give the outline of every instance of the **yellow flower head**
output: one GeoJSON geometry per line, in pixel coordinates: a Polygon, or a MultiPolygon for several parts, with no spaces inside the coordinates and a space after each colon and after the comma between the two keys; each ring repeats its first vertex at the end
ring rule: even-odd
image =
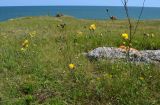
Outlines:
{"type": "Polygon", "coordinates": [[[139,77],[140,80],[144,80],[144,78],[143,77],[139,77]]]}
{"type": "Polygon", "coordinates": [[[22,43],[27,44],[30,42],[28,40],[23,40],[25,41],[22,43]]]}
{"type": "Polygon", "coordinates": [[[120,36],[124,39],[127,40],[128,38],[128,34],[127,33],[124,33],[120,36]]]}
{"type": "Polygon", "coordinates": [[[29,41],[28,40],[24,40],[24,42],[22,44],[23,47],[26,48],[28,47],[29,41]]]}
{"type": "Polygon", "coordinates": [[[26,49],[22,47],[21,50],[22,52],[26,51],[26,49]]]}
{"type": "Polygon", "coordinates": [[[91,24],[89,28],[89,29],[94,31],[96,29],[96,25],[95,24],[91,24]]]}
{"type": "Polygon", "coordinates": [[[68,68],[69,66],[69,69],[74,69],[75,67],[75,65],[73,64],[69,64],[68,68]]]}

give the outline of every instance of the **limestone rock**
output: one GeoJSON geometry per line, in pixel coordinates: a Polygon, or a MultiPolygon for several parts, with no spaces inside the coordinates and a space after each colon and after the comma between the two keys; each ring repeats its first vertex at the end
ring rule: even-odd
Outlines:
{"type": "MultiPolygon", "coordinates": [[[[124,59],[126,58],[126,54],[127,54],[126,50],[122,49],[123,48],[107,47],[99,47],[91,51],[86,54],[88,58],[93,59],[103,58],[108,59],[124,59]]],[[[130,60],[136,62],[160,62],[160,50],[145,50],[139,51],[131,48],[130,51],[129,56],[130,54],[130,60]]]]}

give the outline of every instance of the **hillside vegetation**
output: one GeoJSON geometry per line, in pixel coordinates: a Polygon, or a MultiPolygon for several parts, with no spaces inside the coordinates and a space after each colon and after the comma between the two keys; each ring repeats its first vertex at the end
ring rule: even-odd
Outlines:
{"type": "MultiPolygon", "coordinates": [[[[120,35],[123,33],[128,33],[128,24],[126,20],[117,20],[113,21],[109,20],[90,20],[76,19],[72,17],[58,17],[60,18],[45,16],[47,17],[27,17],[0,22],[0,105],[36,105],[40,104],[45,105],[160,105],[160,68],[159,64],[152,64],[142,63],[136,64],[118,60],[114,62],[107,60],[101,59],[93,61],[89,61],[83,54],[95,48],[105,46],[119,47],[124,42],[120,35]],[[96,27],[95,31],[90,31],[89,28],[91,24],[95,24],[96,27]]],[[[160,49],[160,20],[147,20],[141,21],[131,46],[137,50],[160,49]]]]}

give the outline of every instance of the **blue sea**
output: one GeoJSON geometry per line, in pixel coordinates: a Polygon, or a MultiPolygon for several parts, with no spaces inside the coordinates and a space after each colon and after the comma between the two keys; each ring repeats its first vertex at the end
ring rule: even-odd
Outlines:
{"type": "MultiPolygon", "coordinates": [[[[124,8],[119,6],[82,6],[17,6],[14,7],[0,7],[0,21],[5,21],[9,19],[21,17],[30,16],[54,16],[58,13],[60,13],[78,18],[87,19],[96,19],[98,20],[103,19],[108,19],[109,17],[106,11],[106,9],[108,9],[111,16],[115,16],[119,19],[125,19],[126,17],[124,10],[124,8]]],[[[141,19],[145,20],[148,19],[160,19],[160,7],[145,7],[142,15],[141,19]]],[[[136,19],[138,18],[141,8],[142,7],[129,7],[129,14],[131,18],[136,19]]]]}

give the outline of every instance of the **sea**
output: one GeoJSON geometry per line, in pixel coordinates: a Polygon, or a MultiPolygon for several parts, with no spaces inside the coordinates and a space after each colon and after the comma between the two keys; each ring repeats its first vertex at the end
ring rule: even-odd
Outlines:
{"type": "MultiPolygon", "coordinates": [[[[82,19],[91,19],[102,20],[109,19],[109,16],[114,16],[118,18],[119,19],[126,19],[126,15],[124,9],[124,7],[120,6],[10,6],[6,7],[0,7],[0,21],[7,21],[7,20],[21,17],[32,16],[54,16],[59,13],[66,15],[71,16],[82,19]],[[108,13],[107,11],[108,9],[108,13]]],[[[141,18],[143,20],[160,19],[160,7],[144,7],[144,9],[141,18]]],[[[128,9],[130,18],[134,19],[138,19],[140,13],[142,8],[140,7],[129,7],[128,9]]]]}

